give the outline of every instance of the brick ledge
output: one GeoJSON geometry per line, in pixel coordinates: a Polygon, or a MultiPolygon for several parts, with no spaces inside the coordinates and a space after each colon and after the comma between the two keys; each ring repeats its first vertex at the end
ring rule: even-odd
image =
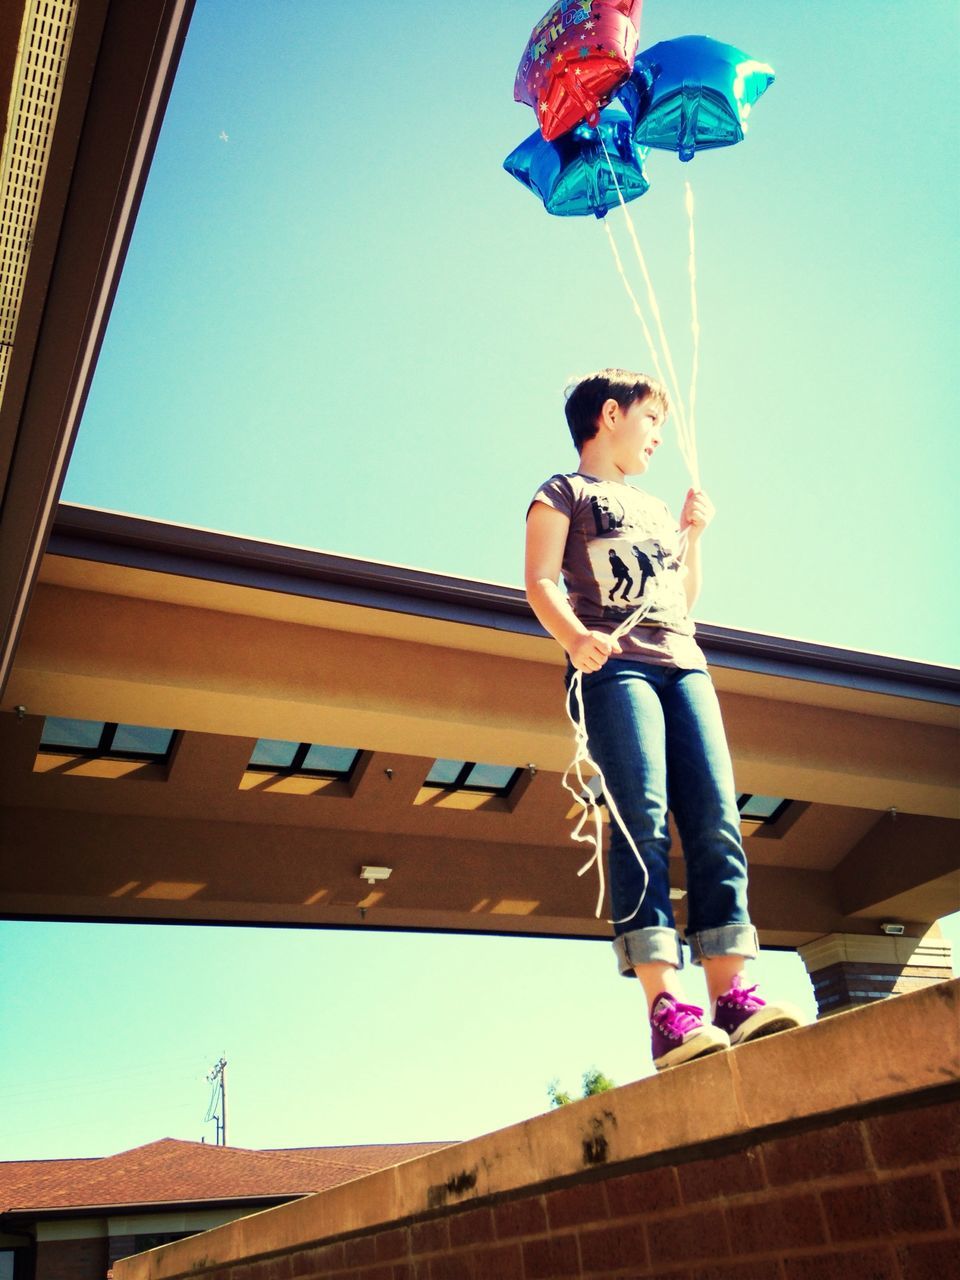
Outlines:
{"type": "Polygon", "coordinates": [[[559,1187],[638,1168],[741,1147],[764,1133],[800,1131],[817,1117],[886,1110],[890,1106],[916,1105],[954,1091],[960,1079],[960,978],[839,1014],[815,1024],[703,1059],[480,1137],[115,1264],[114,1280],[170,1280],[433,1216],[448,1210],[511,1198],[532,1188],[559,1187]]]}

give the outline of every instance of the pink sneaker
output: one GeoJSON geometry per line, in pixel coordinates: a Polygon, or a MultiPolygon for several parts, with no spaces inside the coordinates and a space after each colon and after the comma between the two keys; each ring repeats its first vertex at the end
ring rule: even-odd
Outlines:
{"type": "Polygon", "coordinates": [[[651,1015],[652,1051],[655,1069],[660,1070],[730,1047],[730,1041],[726,1032],[717,1026],[704,1021],[704,1010],[697,1006],[680,1002],[667,992],[661,992],[655,999],[651,1015]]]}
{"type": "Polygon", "coordinates": [[[729,991],[718,997],[713,1024],[728,1034],[731,1046],[753,1039],[803,1025],[808,1021],[796,1006],[788,1002],[768,1003],[756,994],[757,984],[744,986],[739,975],[734,975],[729,991]]]}

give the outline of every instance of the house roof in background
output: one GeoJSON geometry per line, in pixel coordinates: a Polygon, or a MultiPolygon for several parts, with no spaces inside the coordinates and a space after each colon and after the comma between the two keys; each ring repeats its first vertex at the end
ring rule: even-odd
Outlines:
{"type": "Polygon", "coordinates": [[[282,1149],[260,1151],[166,1138],[110,1156],[91,1158],[0,1162],[0,1213],[19,1214],[194,1202],[248,1200],[252,1198],[293,1198],[319,1191],[450,1145],[444,1142],[282,1149]]]}

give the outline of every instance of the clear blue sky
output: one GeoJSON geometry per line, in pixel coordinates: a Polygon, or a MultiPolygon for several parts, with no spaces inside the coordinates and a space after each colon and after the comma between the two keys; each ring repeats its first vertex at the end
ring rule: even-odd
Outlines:
{"type": "MultiPolygon", "coordinates": [[[[562,421],[560,391],[569,375],[605,364],[650,365],[597,223],[555,219],[500,169],[503,157],[535,127],[532,113],[511,100],[515,65],[543,1],[489,0],[483,5],[199,0],[64,493],[65,500],[474,577],[519,582],[523,510],[542,477],[575,464],[562,421]]],[[[918,3],[647,0],[640,48],[679,34],[708,33],[773,64],[779,80],[755,108],[747,142],[684,165],[653,152],[650,192],[632,207],[681,369],[690,361],[683,180],[696,191],[702,340],[699,415],[703,478],[720,511],[705,549],[707,581],[697,614],[709,621],[935,661],[955,661],[956,429],[957,165],[951,113],[937,105],[954,77],[959,17],[951,0],[918,3]]],[[[223,1050],[230,1061],[231,1141],[249,1146],[462,1138],[542,1110],[553,1075],[570,1088],[593,1063],[622,1083],[651,1069],[636,986],[616,979],[607,944],[270,931],[0,924],[7,973],[0,1008],[7,1045],[0,1061],[0,1156],[96,1155],[167,1135],[199,1138],[207,1094],[203,1076],[223,1050]]],[[[767,984],[814,1008],[797,957],[769,955],[756,968],[767,984]]],[[[687,481],[675,447],[664,448],[645,484],[676,506],[687,481]]],[[[610,221],[627,253],[619,212],[610,221]]]]}
{"type": "MultiPolygon", "coordinates": [[[[511,98],[515,65],[542,1],[488,0],[484,5],[296,2],[199,2],[65,490],[68,500],[486,579],[519,582],[521,526],[528,496],[546,474],[575,465],[561,415],[560,390],[570,374],[609,364],[649,365],[642,337],[595,219],[554,219],[500,167],[504,156],[534,128],[534,113],[511,98]]],[[[647,0],[641,43],[704,30],[772,63],[779,80],[756,106],[747,142],[681,163],[664,152],[649,157],[650,192],[632,206],[681,367],[689,367],[684,179],[697,195],[702,357],[699,400],[703,479],[720,511],[706,546],[707,581],[698,612],[706,620],[932,660],[956,660],[958,624],[952,592],[958,397],[955,371],[957,155],[951,112],[935,105],[955,72],[959,12],[952,0],[919,3],[647,0]]],[[[645,483],[676,506],[686,486],[676,449],[664,449],[645,483]]],[[[609,216],[626,251],[620,213],[609,216]]]]}

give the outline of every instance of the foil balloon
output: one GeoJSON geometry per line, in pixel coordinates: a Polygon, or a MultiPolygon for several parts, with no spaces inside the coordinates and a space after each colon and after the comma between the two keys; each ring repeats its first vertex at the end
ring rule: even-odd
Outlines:
{"type": "Polygon", "coordinates": [[[633,72],[618,97],[634,118],[638,144],[677,152],[681,160],[690,161],[697,151],[740,143],[747,131],[750,109],[775,79],[772,67],[752,59],[740,49],[704,36],[690,35],[659,43],[637,56],[633,72]]]}
{"type": "Polygon", "coordinates": [[[591,214],[601,217],[619,202],[617,182],[626,202],[645,194],[649,185],[643,169],[646,149],[638,148],[634,139],[632,117],[618,104],[601,111],[596,127],[580,124],[551,143],[535,131],[504,160],[504,168],[539,197],[549,213],[560,216],[581,216],[591,214]],[[616,172],[616,184],[611,171],[616,172]]]}
{"type": "Polygon", "coordinates": [[[596,125],[600,111],[631,72],[636,54],[642,0],[557,0],[535,26],[517,72],[514,97],[534,108],[543,138],[550,142],[583,121],[596,125]]]}

